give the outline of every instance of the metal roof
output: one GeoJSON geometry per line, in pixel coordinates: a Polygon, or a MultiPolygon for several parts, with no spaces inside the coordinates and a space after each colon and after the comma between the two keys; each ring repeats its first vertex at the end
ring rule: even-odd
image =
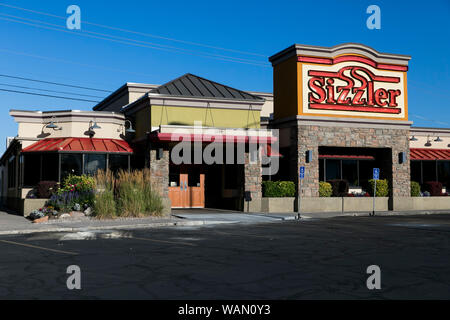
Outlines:
{"type": "Polygon", "coordinates": [[[411,160],[450,160],[450,149],[434,149],[414,148],[410,148],[410,156],[411,160]]]}
{"type": "Polygon", "coordinates": [[[132,153],[133,151],[126,141],[115,139],[85,138],[45,138],[23,149],[22,152],[49,152],[53,151],[90,152],[125,153],[132,153]]]}
{"type": "Polygon", "coordinates": [[[228,86],[211,81],[189,73],[184,75],[150,91],[150,93],[155,93],[168,95],[192,97],[202,97],[226,99],[236,100],[263,101],[263,99],[259,97],[237,89],[232,88],[228,86]]]}

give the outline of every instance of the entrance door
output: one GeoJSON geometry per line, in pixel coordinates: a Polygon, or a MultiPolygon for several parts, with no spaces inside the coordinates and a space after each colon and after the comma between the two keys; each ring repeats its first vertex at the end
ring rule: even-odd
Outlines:
{"type": "Polygon", "coordinates": [[[205,189],[204,185],[205,177],[204,173],[200,173],[199,168],[182,168],[179,172],[172,174],[170,180],[171,186],[169,186],[169,197],[172,203],[172,208],[201,208],[205,207],[205,189]]]}

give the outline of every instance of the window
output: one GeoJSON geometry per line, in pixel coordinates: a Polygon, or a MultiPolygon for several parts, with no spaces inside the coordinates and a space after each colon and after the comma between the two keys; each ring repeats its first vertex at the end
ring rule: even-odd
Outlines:
{"type": "Polygon", "coordinates": [[[8,161],[8,188],[13,188],[16,186],[15,179],[16,163],[16,159],[13,155],[8,161]]]}
{"type": "Polygon", "coordinates": [[[128,160],[129,156],[127,155],[122,155],[110,154],[109,157],[109,169],[114,172],[116,172],[121,169],[124,170],[128,170],[128,160]]]}
{"type": "Polygon", "coordinates": [[[421,170],[421,161],[412,161],[410,162],[411,166],[411,181],[414,181],[419,183],[423,183],[421,175],[422,175],[421,170]]]}
{"type": "Polygon", "coordinates": [[[327,159],[326,162],[326,180],[341,179],[341,175],[340,160],[327,159]]]}
{"type": "Polygon", "coordinates": [[[342,179],[347,180],[350,186],[357,186],[359,185],[358,176],[358,161],[356,160],[342,160],[342,179]]]}
{"type": "Polygon", "coordinates": [[[437,180],[436,173],[436,161],[424,161],[422,162],[423,170],[423,182],[435,181],[437,180]]]}
{"type": "Polygon", "coordinates": [[[42,176],[40,180],[45,181],[58,181],[59,159],[59,155],[56,153],[48,153],[46,154],[42,154],[42,176]]]}
{"type": "MultiPolygon", "coordinates": [[[[41,154],[34,154],[30,153],[24,155],[24,185],[27,186],[33,186],[37,185],[40,180],[41,162],[41,154]]],[[[56,169],[57,171],[57,167],[56,165],[56,169]]]]}
{"type": "Polygon", "coordinates": [[[84,157],[84,174],[90,175],[94,175],[98,170],[105,170],[106,168],[106,155],[104,154],[85,154],[84,157]]]}
{"type": "Polygon", "coordinates": [[[324,170],[325,162],[327,160],[323,159],[319,159],[319,181],[325,181],[325,174],[324,170]]]}
{"type": "Polygon", "coordinates": [[[198,166],[194,166],[189,170],[188,179],[188,186],[191,187],[199,187],[200,185],[200,169],[198,166]]]}
{"type": "Polygon", "coordinates": [[[438,179],[443,185],[447,187],[447,191],[450,187],[450,161],[438,161],[438,179]]]}
{"type": "Polygon", "coordinates": [[[61,154],[61,180],[65,180],[63,179],[70,174],[77,175],[81,175],[82,171],[82,155],[80,154],[61,154]]]}
{"type": "Polygon", "coordinates": [[[172,166],[172,164],[169,168],[169,186],[172,187],[178,187],[180,183],[180,167],[178,166],[172,166]]]}

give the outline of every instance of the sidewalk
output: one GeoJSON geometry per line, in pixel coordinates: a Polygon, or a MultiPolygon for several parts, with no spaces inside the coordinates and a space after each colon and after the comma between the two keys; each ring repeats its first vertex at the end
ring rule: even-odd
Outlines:
{"type": "Polygon", "coordinates": [[[59,220],[55,220],[44,223],[34,224],[29,220],[21,216],[9,214],[0,210],[0,235],[26,234],[44,232],[70,232],[91,230],[114,229],[132,229],[177,226],[200,226],[210,224],[227,223],[227,221],[220,221],[200,219],[192,220],[173,217],[167,218],[126,218],[110,220],[100,220],[87,218],[59,220]]]}
{"type": "Polygon", "coordinates": [[[74,219],[66,219],[50,220],[49,222],[34,224],[29,220],[21,216],[9,214],[0,210],[0,235],[26,234],[44,232],[71,232],[93,230],[118,229],[132,229],[162,227],[179,226],[198,226],[237,223],[263,223],[290,220],[294,220],[297,214],[279,214],[241,213],[237,212],[227,213],[218,213],[214,212],[208,213],[198,212],[200,213],[174,213],[171,217],[163,218],[150,217],[148,218],[126,218],[101,220],[85,217],[74,219]]]}

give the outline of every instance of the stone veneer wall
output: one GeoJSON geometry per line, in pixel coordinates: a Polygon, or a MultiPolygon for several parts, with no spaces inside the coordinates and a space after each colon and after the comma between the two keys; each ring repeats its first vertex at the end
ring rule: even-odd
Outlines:
{"type": "Polygon", "coordinates": [[[245,187],[244,191],[250,191],[253,201],[259,201],[262,197],[262,185],[261,187],[262,179],[262,170],[261,163],[259,157],[254,163],[250,162],[250,155],[247,151],[245,154],[244,177],[245,181],[244,182],[244,187],[245,187]]]}
{"type": "Polygon", "coordinates": [[[154,183],[153,187],[156,187],[160,195],[164,198],[168,198],[169,194],[168,192],[169,180],[169,159],[170,153],[168,150],[164,150],[162,158],[158,160],[156,157],[157,153],[157,150],[150,150],[150,163],[149,163],[151,178],[154,183]]]}
{"type": "Polygon", "coordinates": [[[405,129],[353,127],[339,127],[312,125],[301,125],[291,127],[291,159],[290,170],[298,179],[299,166],[305,166],[305,178],[302,185],[302,197],[318,197],[319,181],[319,175],[318,146],[345,147],[380,148],[392,148],[392,197],[410,197],[410,166],[409,143],[409,130],[405,129]],[[407,158],[405,163],[399,164],[398,154],[401,152],[406,152],[407,158]],[[311,163],[306,163],[306,159],[305,155],[307,150],[312,150],[313,154],[311,163]]]}

